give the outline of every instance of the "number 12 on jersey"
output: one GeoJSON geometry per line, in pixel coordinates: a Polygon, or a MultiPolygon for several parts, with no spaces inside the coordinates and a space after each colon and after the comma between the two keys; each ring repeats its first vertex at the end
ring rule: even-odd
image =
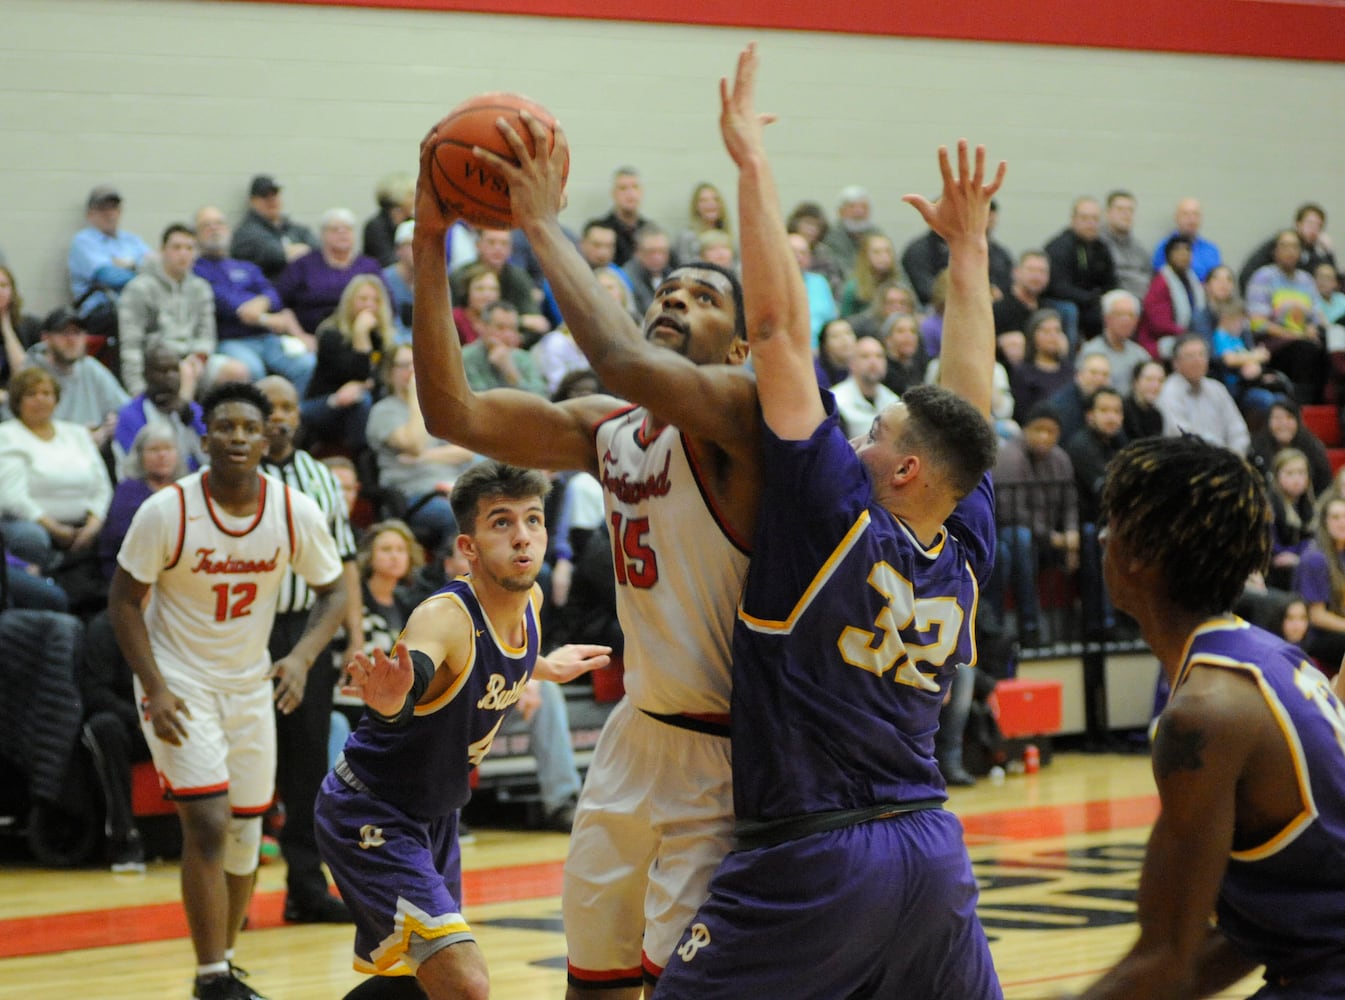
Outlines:
{"type": "Polygon", "coordinates": [[[647,517],[627,518],[618,510],[611,513],[612,545],[615,575],[618,584],[644,589],[652,588],[658,582],[658,567],[656,554],[646,541],[649,530],[649,521],[647,517]]]}
{"type": "Polygon", "coordinates": [[[255,600],[257,592],[257,584],[248,582],[232,584],[217,584],[211,588],[216,597],[215,610],[215,622],[221,622],[250,615],[250,606],[255,600]]]}

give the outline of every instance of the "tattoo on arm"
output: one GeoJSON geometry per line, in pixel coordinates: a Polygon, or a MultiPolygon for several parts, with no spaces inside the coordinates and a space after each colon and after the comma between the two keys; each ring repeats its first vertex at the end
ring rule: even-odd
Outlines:
{"type": "Polygon", "coordinates": [[[1184,728],[1170,720],[1164,720],[1159,726],[1154,748],[1154,766],[1157,776],[1162,780],[1181,770],[1196,771],[1203,769],[1203,755],[1207,742],[1205,734],[1201,728],[1184,728]]]}

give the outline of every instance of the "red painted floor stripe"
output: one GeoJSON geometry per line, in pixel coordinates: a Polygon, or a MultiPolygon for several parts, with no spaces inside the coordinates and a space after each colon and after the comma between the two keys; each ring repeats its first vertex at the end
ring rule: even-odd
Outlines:
{"type": "MultiPolygon", "coordinates": [[[[179,901],[131,907],[81,911],[0,920],[0,958],[80,950],[186,937],[188,930],[179,901]]],[[[1012,810],[961,817],[968,839],[975,844],[999,840],[1030,840],[1074,834],[1150,826],[1159,813],[1157,796],[1131,798],[1012,810]]],[[[464,871],[465,904],[471,906],[559,896],[562,883],[562,861],[464,871]]],[[[253,897],[249,929],[260,930],[283,926],[283,892],[267,892],[253,897]]]]}

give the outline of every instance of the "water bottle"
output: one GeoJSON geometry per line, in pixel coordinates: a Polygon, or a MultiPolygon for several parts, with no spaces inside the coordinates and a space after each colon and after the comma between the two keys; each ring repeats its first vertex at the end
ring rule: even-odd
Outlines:
{"type": "Polygon", "coordinates": [[[1024,771],[1029,774],[1036,773],[1040,770],[1040,755],[1039,748],[1034,744],[1027,744],[1024,749],[1023,758],[1024,771]]]}

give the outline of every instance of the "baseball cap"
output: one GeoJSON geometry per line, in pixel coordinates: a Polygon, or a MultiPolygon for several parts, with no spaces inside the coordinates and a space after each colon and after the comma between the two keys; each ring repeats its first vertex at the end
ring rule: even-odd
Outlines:
{"type": "Polygon", "coordinates": [[[250,197],[269,197],[279,192],[281,188],[272,176],[263,174],[252,177],[250,188],[250,197]]]}
{"type": "Polygon", "coordinates": [[[122,197],[115,187],[106,184],[96,186],[90,190],[87,202],[87,209],[95,209],[121,203],[122,197]]]}
{"type": "Polygon", "coordinates": [[[79,314],[69,307],[62,306],[55,309],[47,315],[42,324],[42,332],[60,332],[72,325],[78,327],[81,331],[86,329],[85,321],[79,314]]]}

